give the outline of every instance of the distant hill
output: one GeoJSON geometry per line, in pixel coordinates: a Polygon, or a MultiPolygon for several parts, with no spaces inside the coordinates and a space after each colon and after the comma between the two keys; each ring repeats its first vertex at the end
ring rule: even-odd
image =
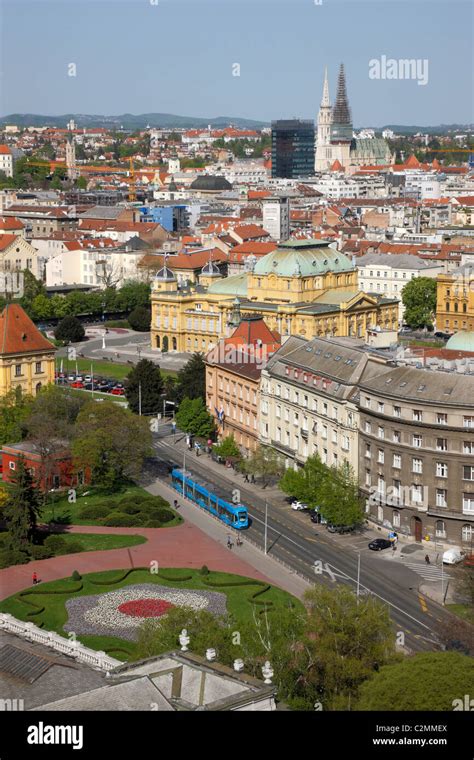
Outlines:
{"type": "Polygon", "coordinates": [[[67,114],[52,116],[33,114],[10,114],[0,118],[0,124],[12,124],[20,127],[31,126],[47,126],[65,128],[68,122],[73,119],[79,127],[93,128],[102,127],[113,129],[119,129],[122,125],[124,129],[143,129],[148,126],[166,128],[201,128],[206,127],[210,124],[215,128],[222,128],[231,124],[240,128],[259,129],[269,125],[265,122],[237,117],[220,116],[215,118],[202,118],[159,113],[128,114],[114,116],[79,114],[67,114]]]}
{"type": "Polygon", "coordinates": [[[473,125],[461,124],[455,124],[431,126],[407,125],[394,125],[391,124],[375,128],[378,133],[386,129],[390,129],[396,134],[410,136],[418,133],[431,134],[438,134],[436,135],[446,134],[451,131],[472,132],[473,130],[473,125]]]}

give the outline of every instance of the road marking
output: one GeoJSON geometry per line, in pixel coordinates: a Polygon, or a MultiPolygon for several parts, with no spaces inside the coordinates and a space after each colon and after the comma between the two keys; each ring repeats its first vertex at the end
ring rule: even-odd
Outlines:
{"type": "Polygon", "coordinates": [[[423,563],[407,562],[402,563],[410,569],[416,573],[424,579],[428,581],[440,581],[442,577],[447,578],[447,574],[439,568],[435,566],[427,565],[423,563]]]}
{"type": "Polygon", "coordinates": [[[423,597],[419,594],[418,597],[422,611],[425,613],[428,612],[428,608],[425,601],[423,597]]]}

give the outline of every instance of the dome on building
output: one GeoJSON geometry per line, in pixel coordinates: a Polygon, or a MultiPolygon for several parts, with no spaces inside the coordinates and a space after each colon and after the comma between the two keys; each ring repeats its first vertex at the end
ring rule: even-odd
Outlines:
{"type": "Polygon", "coordinates": [[[447,349],[474,353],[474,331],[461,330],[450,337],[446,344],[445,348],[447,349]]]}
{"type": "Polygon", "coordinates": [[[314,240],[291,240],[280,244],[276,250],[262,257],[256,264],[254,270],[254,275],[267,275],[272,273],[282,276],[307,276],[323,274],[330,271],[336,272],[341,271],[352,271],[354,267],[350,259],[344,254],[330,247],[328,241],[314,240]]]}
{"type": "Polygon", "coordinates": [[[157,272],[154,278],[155,280],[164,281],[176,281],[175,275],[173,271],[165,265],[159,270],[157,272]]]}
{"type": "Polygon", "coordinates": [[[193,181],[190,186],[190,190],[198,190],[211,192],[216,191],[232,190],[232,185],[223,176],[203,175],[193,181]]]}
{"type": "Polygon", "coordinates": [[[221,277],[222,275],[221,271],[220,271],[218,266],[211,259],[201,268],[201,275],[208,277],[221,277]]]}

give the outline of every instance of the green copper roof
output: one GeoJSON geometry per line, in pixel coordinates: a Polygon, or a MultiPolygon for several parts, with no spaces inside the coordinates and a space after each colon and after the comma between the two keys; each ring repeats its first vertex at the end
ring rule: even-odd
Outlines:
{"type": "Polygon", "coordinates": [[[282,276],[307,276],[324,274],[330,271],[336,272],[341,271],[352,271],[354,267],[350,259],[345,255],[330,247],[327,241],[298,240],[300,241],[288,241],[279,245],[277,249],[263,257],[258,261],[254,269],[254,275],[267,275],[272,273],[282,276]]]}
{"type": "Polygon", "coordinates": [[[241,296],[247,296],[247,273],[245,272],[240,274],[220,279],[210,285],[207,292],[213,294],[223,294],[241,296]]]}
{"type": "Polygon", "coordinates": [[[461,330],[450,337],[446,344],[445,348],[447,349],[470,352],[474,352],[474,331],[461,330]]]}

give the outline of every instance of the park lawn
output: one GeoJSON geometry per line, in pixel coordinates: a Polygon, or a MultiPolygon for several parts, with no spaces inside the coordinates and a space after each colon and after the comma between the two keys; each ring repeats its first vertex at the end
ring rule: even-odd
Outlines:
{"type": "Polygon", "coordinates": [[[65,539],[67,543],[78,542],[83,546],[83,551],[103,551],[111,549],[123,548],[146,543],[147,539],[141,535],[127,535],[105,534],[60,533],[61,538],[65,539]]]}
{"type": "MultiPolygon", "coordinates": [[[[129,585],[156,583],[169,588],[210,590],[226,594],[227,600],[227,611],[237,624],[251,622],[255,609],[262,609],[263,605],[256,606],[249,600],[259,591],[258,601],[271,605],[269,614],[278,614],[278,609],[292,605],[300,611],[304,610],[302,603],[286,592],[274,586],[267,586],[264,582],[227,573],[212,571],[205,577],[198,570],[183,568],[160,568],[159,574],[154,574],[146,567],[129,570],[114,570],[83,575],[81,582],[67,578],[35,586],[13,595],[0,603],[0,612],[11,614],[22,621],[31,621],[45,629],[54,631],[65,637],[69,634],[63,629],[68,617],[65,603],[71,597],[94,595],[114,591],[129,585]],[[219,585],[209,585],[206,580],[219,585]],[[246,585],[230,585],[242,582],[246,585]]],[[[136,648],[134,642],[110,636],[79,635],[79,641],[94,649],[105,651],[118,659],[128,659],[134,655],[136,648]]]]}
{"type": "Polygon", "coordinates": [[[445,607],[458,617],[474,625],[474,610],[470,605],[466,604],[449,604],[445,607]]]}
{"type": "MultiPolygon", "coordinates": [[[[146,490],[138,486],[133,485],[129,485],[113,494],[107,493],[102,490],[92,487],[86,487],[83,495],[78,494],[75,502],[69,503],[67,493],[42,509],[40,518],[40,522],[47,523],[52,520],[59,524],[70,525],[102,525],[101,522],[92,518],[84,519],[79,516],[80,511],[84,506],[92,507],[100,505],[104,500],[111,501],[116,497],[118,503],[125,496],[137,497],[146,495],[151,496],[146,490]]],[[[177,513],[175,519],[167,523],[164,527],[172,527],[181,524],[183,520],[177,513]]],[[[136,526],[138,533],[141,526],[136,526]]],[[[171,506],[170,511],[174,511],[171,506]]]]}
{"type": "Polygon", "coordinates": [[[92,401],[99,398],[106,400],[116,401],[123,403],[121,404],[129,406],[125,396],[116,396],[109,394],[94,391],[94,394],[92,396],[92,391],[88,391],[83,389],[71,388],[69,386],[65,386],[59,385],[59,388],[84,397],[87,400],[92,401]]]}

